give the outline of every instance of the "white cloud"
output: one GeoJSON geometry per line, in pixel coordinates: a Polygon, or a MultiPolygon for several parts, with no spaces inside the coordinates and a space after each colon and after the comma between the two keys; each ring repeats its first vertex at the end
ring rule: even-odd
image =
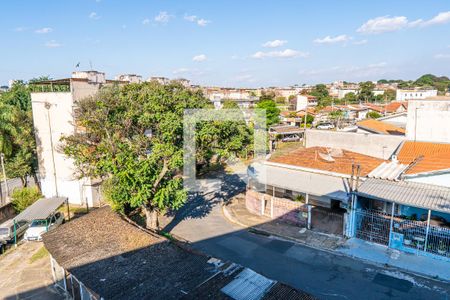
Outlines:
{"type": "Polygon", "coordinates": [[[369,20],[365,23],[359,28],[358,27],[357,32],[365,34],[377,34],[385,32],[395,31],[404,28],[408,25],[408,19],[403,16],[389,17],[391,16],[382,16],[384,17],[379,17],[369,20]]]}
{"type": "Polygon", "coordinates": [[[434,57],[434,58],[439,59],[448,59],[450,58],[450,54],[436,54],[434,57]]]}
{"type": "Polygon", "coordinates": [[[62,46],[63,45],[54,40],[51,40],[47,42],[46,41],[45,46],[48,48],[57,48],[62,46]]]}
{"type": "Polygon", "coordinates": [[[261,46],[268,48],[273,48],[280,47],[287,43],[287,41],[285,40],[280,40],[276,39],[278,40],[268,41],[261,46]]]}
{"type": "Polygon", "coordinates": [[[442,12],[437,15],[431,19],[427,21],[424,21],[422,25],[425,26],[433,25],[444,24],[450,22],[450,11],[446,11],[448,12],[442,12]]]}
{"type": "Polygon", "coordinates": [[[368,43],[368,40],[367,39],[363,39],[363,40],[354,41],[353,44],[356,45],[363,45],[368,43]]]}
{"type": "Polygon", "coordinates": [[[154,21],[160,23],[165,24],[169,22],[171,18],[175,17],[174,16],[169,14],[165,11],[161,11],[156,17],[155,15],[154,21]]]}
{"type": "Polygon", "coordinates": [[[207,60],[207,56],[204,54],[199,54],[201,55],[197,55],[192,58],[193,61],[198,62],[202,62],[207,60]]]}
{"type": "Polygon", "coordinates": [[[260,51],[259,51],[252,55],[253,58],[261,59],[264,58],[274,58],[272,57],[279,58],[287,58],[302,57],[306,57],[309,55],[308,53],[290,49],[284,49],[286,50],[264,52],[260,51]]]}
{"type": "Polygon", "coordinates": [[[53,31],[53,29],[49,27],[46,27],[42,28],[35,30],[35,33],[40,34],[45,34],[49,33],[53,31]]]}
{"type": "Polygon", "coordinates": [[[337,43],[350,41],[349,40],[352,38],[348,36],[344,34],[345,35],[339,35],[334,37],[330,36],[327,36],[323,38],[318,38],[314,40],[314,43],[323,44],[332,44],[337,43]]]}
{"type": "Polygon", "coordinates": [[[143,26],[144,25],[148,25],[150,23],[150,19],[146,18],[142,21],[143,26]]]}
{"type": "Polygon", "coordinates": [[[92,12],[89,14],[89,18],[93,20],[97,20],[101,18],[100,17],[96,12],[92,12]]]}
{"type": "Polygon", "coordinates": [[[27,28],[25,27],[17,27],[13,30],[17,32],[22,32],[27,30],[27,28]]]}
{"type": "Polygon", "coordinates": [[[210,23],[211,23],[211,21],[201,18],[198,17],[194,15],[185,15],[184,18],[187,21],[195,23],[200,26],[203,27],[210,23]]]}
{"type": "Polygon", "coordinates": [[[410,21],[404,16],[398,16],[394,17],[386,16],[379,17],[369,20],[360,27],[356,31],[365,34],[377,34],[387,32],[395,31],[406,28],[416,27],[420,26],[421,27],[436,25],[445,24],[450,22],[450,11],[445,12],[441,12],[432,18],[428,20],[418,19],[414,21],[410,21]]]}

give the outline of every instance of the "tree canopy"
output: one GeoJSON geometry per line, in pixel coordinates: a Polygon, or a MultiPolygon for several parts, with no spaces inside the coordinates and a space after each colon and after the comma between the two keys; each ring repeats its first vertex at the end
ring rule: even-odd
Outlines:
{"type": "MultiPolygon", "coordinates": [[[[79,130],[74,135],[63,138],[64,152],[74,159],[80,176],[108,178],[105,187],[105,196],[116,210],[124,211],[140,207],[144,209],[147,219],[147,226],[153,228],[157,227],[157,213],[181,207],[186,200],[186,193],[182,185],[183,149],[183,115],[185,109],[204,108],[212,108],[211,103],[197,90],[190,90],[177,83],[162,85],[155,82],[132,84],[121,87],[106,88],[94,96],[80,101],[76,110],[75,116],[79,130]]],[[[233,153],[239,156],[250,140],[250,130],[237,124],[233,127],[223,126],[222,122],[200,122],[196,131],[197,150],[197,162],[207,161],[215,156],[221,156],[233,153]]],[[[233,106],[233,102],[226,102],[226,106],[233,106]]]]}
{"type": "Polygon", "coordinates": [[[260,109],[265,109],[266,113],[266,122],[267,126],[273,125],[279,123],[279,120],[280,110],[277,106],[274,100],[270,99],[266,99],[266,100],[259,101],[257,104],[257,108],[260,109]]]}

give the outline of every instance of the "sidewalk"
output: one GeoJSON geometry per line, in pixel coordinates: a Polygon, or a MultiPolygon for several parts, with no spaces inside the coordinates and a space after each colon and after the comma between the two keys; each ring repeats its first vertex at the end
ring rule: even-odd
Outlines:
{"type": "Polygon", "coordinates": [[[240,194],[232,199],[223,206],[223,213],[228,220],[243,227],[250,228],[261,233],[275,236],[290,240],[316,248],[328,250],[334,250],[341,246],[345,242],[344,238],[317,232],[286,223],[271,219],[265,216],[260,216],[252,214],[246,210],[244,195],[240,194]]]}
{"type": "Polygon", "coordinates": [[[344,245],[338,249],[339,252],[349,256],[380,264],[387,265],[409,271],[416,274],[436,278],[447,281],[450,281],[450,264],[444,261],[432,258],[403,252],[377,244],[367,242],[356,238],[353,238],[346,241],[344,245]]]}

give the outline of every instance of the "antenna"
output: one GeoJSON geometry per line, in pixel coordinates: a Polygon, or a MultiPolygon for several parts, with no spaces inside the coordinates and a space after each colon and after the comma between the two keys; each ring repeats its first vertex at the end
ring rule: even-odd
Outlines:
{"type": "Polygon", "coordinates": [[[93,69],[92,65],[92,61],[90,59],[89,62],[91,72],[93,69]]]}

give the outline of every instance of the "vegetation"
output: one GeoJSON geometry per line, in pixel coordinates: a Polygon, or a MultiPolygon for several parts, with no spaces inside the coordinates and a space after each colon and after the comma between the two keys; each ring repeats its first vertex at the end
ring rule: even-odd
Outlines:
{"type": "Polygon", "coordinates": [[[8,178],[14,178],[18,177],[21,179],[23,186],[26,186],[28,176],[35,176],[37,168],[37,163],[36,146],[32,118],[30,88],[22,81],[16,81],[9,91],[0,94],[0,151],[5,154],[6,171],[8,178]]]}
{"type": "MultiPolygon", "coordinates": [[[[158,214],[168,210],[181,208],[188,196],[183,188],[182,174],[183,162],[183,115],[185,109],[212,108],[210,101],[202,96],[201,91],[187,89],[177,83],[162,85],[154,82],[102,89],[96,96],[81,100],[75,113],[79,126],[86,130],[63,139],[65,154],[73,158],[80,177],[87,176],[107,179],[104,186],[105,196],[114,209],[125,213],[140,207],[145,213],[147,227],[155,229],[158,227],[158,214]]],[[[243,151],[250,149],[251,129],[245,123],[213,121],[197,123],[196,139],[197,147],[197,165],[208,164],[211,160],[220,161],[229,156],[234,155],[240,157],[243,151]]],[[[233,106],[232,102],[226,102],[224,106],[233,106]]]]}
{"type": "Polygon", "coordinates": [[[277,106],[274,100],[270,99],[264,99],[266,100],[259,101],[257,105],[258,110],[259,109],[265,109],[266,111],[266,125],[269,126],[279,123],[279,120],[280,110],[277,106]]]}
{"type": "Polygon", "coordinates": [[[371,111],[367,113],[367,118],[376,119],[381,117],[383,116],[379,113],[375,111],[371,111]]]}
{"type": "Polygon", "coordinates": [[[443,93],[450,88],[450,79],[444,75],[439,77],[435,75],[431,74],[426,74],[419,77],[416,81],[408,80],[410,81],[398,80],[390,80],[382,79],[377,82],[380,83],[397,83],[399,88],[412,88],[417,86],[421,87],[434,88],[438,90],[439,92],[443,93]]]}
{"type": "Polygon", "coordinates": [[[360,90],[358,96],[358,100],[362,102],[374,102],[375,100],[375,98],[373,92],[375,85],[374,83],[370,81],[365,81],[367,82],[362,82],[359,84],[360,90]]]}
{"type": "Polygon", "coordinates": [[[31,264],[43,258],[48,256],[49,254],[48,250],[43,246],[41,248],[30,257],[29,262],[31,264]]]}
{"type": "Polygon", "coordinates": [[[12,204],[16,212],[19,213],[26,209],[29,206],[35,202],[40,198],[42,197],[41,193],[37,187],[24,187],[22,188],[17,188],[13,191],[11,196],[12,200],[12,204]]]}
{"type": "Polygon", "coordinates": [[[317,97],[318,105],[319,107],[323,107],[331,105],[333,101],[333,98],[330,96],[327,88],[326,85],[322,84],[319,84],[315,86],[310,93],[312,95],[316,97],[317,97]]]}

